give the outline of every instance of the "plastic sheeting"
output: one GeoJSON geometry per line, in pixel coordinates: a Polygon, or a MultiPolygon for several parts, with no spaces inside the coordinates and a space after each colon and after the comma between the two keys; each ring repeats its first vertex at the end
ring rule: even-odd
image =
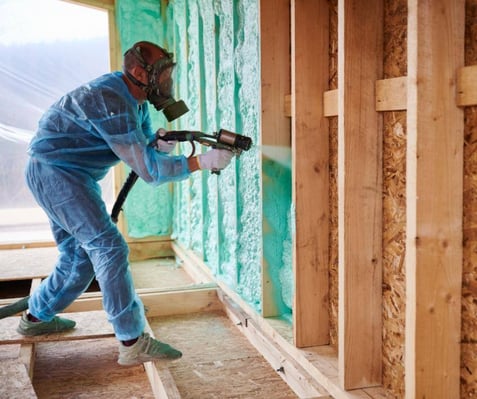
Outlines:
{"type": "MultiPolygon", "coordinates": [[[[82,83],[109,71],[109,55],[107,14],[93,9],[78,13],[78,6],[55,0],[5,0],[0,3],[0,54],[0,159],[0,242],[15,242],[52,240],[48,223],[43,211],[36,204],[25,183],[24,172],[27,159],[27,146],[36,129],[38,121],[45,110],[64,93],[82,83]],[[86,36],[82,36],[86,30],[76,31],[81,25],[80,18],[86,15],[88,24],[94,20],[104,24],[104,33],[93,34],[90,26],[86,36]],[[74,9],[75,24],[67,19],[73,14],[64,10],[74,9]],[[97,17],[93,18],[91,12],[97,17]]],[[[109,204],[113,201],[112,175],[108,175],[102,183],[104,197],[109,204]]]]}
{"type": "MultiPolygon", "coordinates": [[[[0,46],[1,57],[0,58],[0,121],[1,185],[9,189],[0,189],[0,208],[17,208],[37,206],[24,182],[24,169],[27,157],[28,144],[37,128],[38,122],[44,111],[65,92],[84,82],[108,71],[109,66],[108,43],[106,38],[71,42],[23,44],[0,46]],[[88,64],[88,58],[92,65],[88,64]]],[[[105,193],[110,202],[112,198],[112,190],[108,188],[105,193]]]]}

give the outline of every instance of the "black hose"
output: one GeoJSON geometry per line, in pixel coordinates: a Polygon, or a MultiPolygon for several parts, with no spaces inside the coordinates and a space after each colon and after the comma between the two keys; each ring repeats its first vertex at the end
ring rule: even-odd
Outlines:
{"type": "Polygon", "coordinates": [[[111,217],[114,223],[117,223],[119,214],[126,199],[128,194],[138,179],[138,175],[133,171],[131,171],[122,187],[112,208],[111,217]]]}
{"type": "Polygon", "coordinates": [[[28,301],[30,297],[28,296],[27,296],[11,304],[4,306],[0,308],[0,319],[15,315],[16,314],[24,311],[29,308],[28,307],[28,301]]]}

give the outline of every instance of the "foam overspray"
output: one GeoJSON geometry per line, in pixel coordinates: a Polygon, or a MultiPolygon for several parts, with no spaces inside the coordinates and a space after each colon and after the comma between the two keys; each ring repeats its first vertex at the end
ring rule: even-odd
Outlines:
{"type": "Polygon", "coordinates": [[[261,151],[263,156],[277,163],[286,168],[291,169],[291,148],[287,146],[262,145],[261,146],[257,146],[257,150],[261,151]]]}
{"type": "Polygon", "coordinates": [[[262,175],[263,217],[264,230],[263,235],[263,247],[264,261],[267,266],[267,276],[272,282],[273,289],[270,294],[280,315],[291,314],[292,310],[292,288],[293,284],[292,273],[292,248],[290,219],[288,216],[290,212],[292,198],[291,155],[291,148],[287,146],[262,145],[256,147],[262,154],[262,175]]]}

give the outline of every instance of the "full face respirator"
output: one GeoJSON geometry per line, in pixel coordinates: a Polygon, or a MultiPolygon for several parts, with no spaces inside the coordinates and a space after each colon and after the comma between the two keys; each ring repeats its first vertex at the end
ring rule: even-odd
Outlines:
{"type": "Polygon", "coordinates": [[[146,71],[148,75],[148,80],[147,84],[142,83],[126,70],[124,70],[125,75],[136,85],[142,88],[145,92],[148,100],[158,111],[162,111],[169,123],[178,118],[190,110],[182,100],[177,101],[172,97],[173,81],[172,76],[173,70],[176,64],[173,61],[173,54],[161,48],[164,55],[153,64],[148,64],[145,60],[141,52],[141,47],[137,45],[126,51],[125,56],[132,53],[146,71]]]}

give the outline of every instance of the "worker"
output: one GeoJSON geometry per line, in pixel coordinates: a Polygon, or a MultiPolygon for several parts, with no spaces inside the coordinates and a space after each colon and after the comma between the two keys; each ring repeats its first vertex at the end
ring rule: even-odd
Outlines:
{"type": "Polygon", "coordinates": [[[23,313],[17,331],[27,336],[68,331],[75,327],[74,321],[57,316],[89,287],[95,277],[102,292],[104,310],[120,343],[118,364],[128,366],[158,359],[177,359],[183,355],[180,351],[152,337],[144,331],[146,322],[143,303],[135,291],[128,259],[128,246],[107,212],[98,183],[114,165],[122,160],[144,180],[153,185],[185,179],[195,170],[221,170],[229,164],[234,154],[225,149],[212,149],[196,156],[170,155],[177,143],[157,139],[153,131],[148,108],[149,101],[158,111],[172,102],[172,72],[174,65],[171,54],[154,43],[142,41],[135,44],[123,56],[123,71],[106,74],[66,94],[50,107],[40,119],[38,129],[29,146],[29,158],[25,173],[27,183],[37,202],[47,214],[59,254],[54,270],[31,295],[28,301],[28,310],[23,313]]]}

